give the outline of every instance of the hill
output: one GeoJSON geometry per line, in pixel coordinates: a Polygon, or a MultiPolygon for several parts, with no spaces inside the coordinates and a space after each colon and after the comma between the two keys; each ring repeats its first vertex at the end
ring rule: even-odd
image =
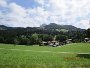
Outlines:
{"type": "Polygon", "coordinates": [[[3,26],[5,25],[0,25],[0,30],[4,30],[8,28],[9,27],[3,26]]]}
{"type": "MultiPolygon", "coordinates": [[[[26,29],[30,30],[31,29],[41,29],[48,30],[61,31],[77,31],[78,30],[83,31],[85,29],[81,29],[71,25],[61,25],[53,23],[51,23],[47,25],[45,24],[43,24],[39,27],[27,27],[26,29]]],[[[0,30],[15,29],[23,29],[25,27],[7,27],[9,26],[0,25],[0,30]]]]}
{"type": "Polygon", "coordinates": [[[71,25],[61,25],[53,23],[48,24],[50,25],[46,25],[44,24],[43,26],[43,24],[39,27],[43,28],[42,27],[45,29],[50,30],[54,30],[63,31],[61,30],[70,31],[74,31],[81,30],[81,31],[85,29],[81,29],[71,25]]]}

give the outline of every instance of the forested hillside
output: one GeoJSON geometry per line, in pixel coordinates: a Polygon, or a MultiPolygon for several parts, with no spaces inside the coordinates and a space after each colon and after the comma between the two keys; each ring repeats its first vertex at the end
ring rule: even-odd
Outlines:
{"type": "Polygon", "coordinates": [[[52,41],[55,36],[57,37],[60,36],[58,37],[62,36],[67,38],[65,39],[72,39],[74,43],[75,42],[83,42],[85,37],[90,38],[89,33],[90,35],[90,29],[87,30],[78,28],[71,25],[60,25],[52,23],[48,25],[42,25],[39,27],[29,27],[25,28],[21,27],[9,27],[2,25],[0,25],[0,43],[5,43],[12,44],[16,43],[14,44],[39,44],[40,41],[52,41]]]}

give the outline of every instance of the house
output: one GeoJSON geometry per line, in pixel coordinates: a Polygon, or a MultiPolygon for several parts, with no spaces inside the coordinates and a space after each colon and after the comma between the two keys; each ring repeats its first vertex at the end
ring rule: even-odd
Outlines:
{"type": "Polygon", "coordinates": [[[89,42],[90,44],[90,38],[84,38],[84,42],[89,42]]]}
{"type": "Polygon", "coordinates": [[[39,46],[44,46],[48,45],[48,42],[47,42],[44,41],[40,42],[39,46]]]}
{"type": "Polygon", "coordinates": [[[59,42],[57,41],[51,41],[49,44],[49,45],[54,47],[59,46],[59,42]]]}
{"type": "Polygon", "coordinates": [[[67,39],[66,42],[68,44],[72,43],[72,39],[67,39]]]}
{"type": "Polygon", "coordinates": [[[57,41],[49,41],[47,42],[43,41],[38,45],[41,46],[48,46],[46,45],[54,47],[59,46],[59,42],[57,41]]]}

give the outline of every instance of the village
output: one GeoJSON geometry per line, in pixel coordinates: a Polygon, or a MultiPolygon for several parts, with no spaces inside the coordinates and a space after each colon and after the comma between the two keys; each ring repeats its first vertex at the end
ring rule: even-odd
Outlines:
{"type": "MultiPolygon", "coordinates": [[[[73,43],[72,40],[73,39],[68,39],[62,42],[58,41],[55,40],[55,39],[52,41],[46,41],[48,42],[43,41],[38,45],[41,46],[53,46],[51,47],[63,46],[64,45],[73,43]]],[[[90,38],[84,38],[84,43],[90,43],[90,38]]]]}

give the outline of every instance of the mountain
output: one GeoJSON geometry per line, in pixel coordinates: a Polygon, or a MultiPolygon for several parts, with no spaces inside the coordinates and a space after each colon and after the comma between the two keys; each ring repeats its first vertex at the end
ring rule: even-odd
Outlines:
{"type": "Polygon", "coordinates": [[[81,29],[71,25],[61,25],[53,23],[51,23],[47,25],[45,24],[43,24],[39,27],[26,27],[28,28],[20,27],[9,27],[2,25],[0,25],[0,30],[15,29],[21,29],[30,30],[28,31],[33,30],[42,30],[43,29],[44,30],[51,31],[55,32],[53,31],[61,32],[62,30],[62,32],[75,31],[79,30],[80,31],[84,31],[84,29],[81,29]]]}
{"type": "Polygon", "coordinates": [[[43,27],[43,28],[48,30],[52,30],[63,31],[73,31],[82,30],[84,30],[71,25],[59,25],[54,23],[50,23],[50,24],[44,26],[40,26],[43,27]]]}
{"type": "Polygon", "coordinates": [[[0,30],[5,30],[9,27],[3,25],[0,25],[0,30]]]}
{"type": "Polygon", "coordinates": [[[40,25],[40,28],[44,28],[46,25],[47,24],[44,24],[40,25]]]}
{"type": "Polygon", "coordinates": [[[0,30],[6,30],[10,29],[8,30],[13,29],[23,29],[25,27],[9,27],[4,25],[0,25],[0,30]]]}

